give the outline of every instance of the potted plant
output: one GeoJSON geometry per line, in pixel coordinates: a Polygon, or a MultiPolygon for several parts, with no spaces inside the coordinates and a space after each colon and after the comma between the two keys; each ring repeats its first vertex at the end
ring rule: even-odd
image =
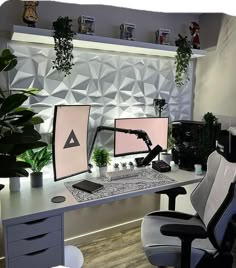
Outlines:
{"type": "Polygon", "coordinates": [[[114,166],[114,170],[119,170],[119,163],[114,163],[113,168],[114,166]]]}
{"type": "Polygon", "coordinates": [[[31,183],[31,187],[35,188],[38,187],[42,187],[43,185],[43,173],[40,171],[47,165],[48,165],[52,158],[52,152],[48,145],[38,150],[31,150],[33,149],[28,150],[18,157],[23,161],[29,164],[30,164],[31,168],[33,172],[31,173],[30,174],[31,183]]]}
{"type": "Polygon", "coordinates": [[[67,17],[62,17],[60,16],[57,20],[53,22],[53,26],[54,34],[53,32],[54,42],[54,49],[56,52],[56,56],[55,60],[51,61],[53,62],[53,68],[57,68],[56,69],[61,72],[64,72],[64,76],[65,76],[69,75],[73,65],[74,65],[72,61],[73,59],[73,53],[72,55],[73,47],[73,36],[76,34],[71,30],[72,24],[72,20],[67,17]]]}
{"type": "Polygon", "coordinates": [[[121,165],[122,169],[127,169],[127,163],[125,162],[121,162],[121,165]]]}
{"type": "MultiPolygon", "coordinates": [[[[0,177],[4,178],[6,177],[10,177],[10,191],[19,191],[20,187],[19,177],[28,176],[27,168],[31,166],[29,164],[18,160],[17,156],[25,152],[26,150],[41,147],[47,145],[41,141],[40,142],[41,136],[34,128],[35,125],[43,122],[42,118],[38,117],[35,112],[26,107],[22,107],[22,104],[28,99],[30,95],[34,95],[40,91],[34,88],[27,90],[17,90],[16,92],[0,89],[0,168],[0,177]]],[[[9,49],[4,49],[0,56],[0,72],[5,71],[9,71],[15,67],[17,63],[17,59],[15,55],[13,55],[9,49]]]]}
{"type": "Polygon", "coordinates": [[[177,53],[175,57],[176,72],[175,77],[175,82],[177,87],[179,87],[185,84],[189,80],[188,73],[189,62],[191,58],[192,52],[191,42],[189,40],[188,42],[187,36],[184,37],[179,34],[178,37],[180,38],[176,40],[177,52],[176,50],[177,53]]]}
{"type": "Polygon", "coordinates": [[[170,123],[168,126],[168,130],[167,147],[167,152],[161,152],[160,157],[162,158],[160,159],[166,162],[166,163],[170,164],[170,163],[172,159],[172,155],[171,150],[174,148],[175,140],[172,135],[172,126],[170,123]]]}
{"type": "Polygon", "coordinates": [[[131,160],[129,163],[130,169],[134,169],[134,164],[131,160]]]}
{"type": "Polygon", "coordinates": [[[99,167],[100,176],[103,177],[107,175],[107,165],[110,164],[111,160],[109,152],[107,148],[103,148],[103,149],[96,147],[93,152],[92,158],[95,163],[97,167],[99,167]]]}

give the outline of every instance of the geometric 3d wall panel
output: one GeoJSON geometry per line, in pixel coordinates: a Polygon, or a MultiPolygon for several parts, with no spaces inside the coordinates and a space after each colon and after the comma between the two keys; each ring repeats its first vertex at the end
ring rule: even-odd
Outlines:
{"type": "MultiPolygon", "coordinates": [[[[55,57],[55,53],[52,47],[9,42],[8,46],[18,58],[18,64],[9,74],[9,89],[18,89],[36,87],[43,90],[38,95],[29,99],[29,105],[43,117],[45,123],[40,126],[40,133],[48,133],[52,131],[52,124],[54,105],[63,104],[90,104],[91,108],[89,126],[89,144],[90,144],[96,127],[100,125],[113,126],[113,122],[114,118],[155,116],[155,111],[153,105],[153,99],[160,97],[165,99],[168,104],[167,109],[163,111],[163,116],[169,116],[171,120],[186,119],[191,119],[192,113],[192,98],[193,90],[192,83],[193,63],[190,64],[189,73],[190,80],[187,85],[182,88],[176,88],[174,80],[175,71],[174,58],[140,56],[111,52],[108,53],[94,50],[74,49],[74,65],[70,76],[65,77],[52,68],[52,61],[55,57]]],[[[100,135],[100,143],[111,148],[113,147],[113,134],[102,132],[100,135]]]]}

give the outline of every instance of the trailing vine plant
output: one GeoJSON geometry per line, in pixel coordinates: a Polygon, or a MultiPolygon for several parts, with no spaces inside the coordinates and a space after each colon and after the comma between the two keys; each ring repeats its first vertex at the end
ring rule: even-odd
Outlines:
{"type": "Polygon", "coordinates": [[[175,77],[175,82],[177,87],[179,87],[187,83],[187,81],[189,81],[188,73],[188,69],[190,58],[191,60],[192,51],[191,42],[187,40],[187,36],[184,37],[179,34],[178,37],[180,38],[176,40],[177,52],[176,50],[177,53],[175,57],[176,72],[175,77]]]}
{"type": "Polygon", "coordinates": [[[64,76],[65,76],[69,75],[73,65],[73,53],[72,55],[73,47],[73,36],[76,34],[71,30],[72,24],[72,20],[67,17],[69,16],[62,17],[60,16],[57,20],[53,22],[53,26],[54,34],[53,33],[54,41],[54,48],[56,52],[56,56],[55,60],[52,61],[53,65],[53,68],[57,69],[60,72],[64,72],[64,76]]]}

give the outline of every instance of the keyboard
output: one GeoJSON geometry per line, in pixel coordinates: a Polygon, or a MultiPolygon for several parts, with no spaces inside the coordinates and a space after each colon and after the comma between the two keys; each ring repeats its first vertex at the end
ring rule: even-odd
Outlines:
{"type": "Polygon", "coordinates": [[[133,177],[137,177],[141,174],[142,174],[143,169],[127,169],[125,170],[121,170],[109,172],[107,172],[108,178],[112,181],[116,180],[132,178],[133,177]]]}

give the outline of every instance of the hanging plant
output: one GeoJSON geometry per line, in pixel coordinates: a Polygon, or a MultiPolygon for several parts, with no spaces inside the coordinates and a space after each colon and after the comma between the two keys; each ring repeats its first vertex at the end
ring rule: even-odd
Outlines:
{"type": "Polygon", "coordinates": [[[188,72],[189,61],[190,61],[192,53],[191,42],[187,40],[187,36],[184,37],[179,34],[179,39],[176,40],[177,52],[176,50],[177,53],[175,57],[176,70],[175,81],[177,87],[179,87],[185,84],[186,84],[187,81],[189,81],[188,72]]]}
{"type": "Polygon", "coordinates": [[[51,61],[53,62],[53,68],[55,68],[60,72],[64,72],[65,76],[69,75],[73,65],[74,65],[72,61],[73,59],[73,53],[72,55],[73,47],[73,36],[76,34],[71,30],[72,24],[72,20],[70,19],[66,16],[67,17],[59,17],[54,23],[53,21],[53,25],[54,35],[53,33],[54,41],[54,48],[56,52],[56,56],[55,60],[51,61]]]}

